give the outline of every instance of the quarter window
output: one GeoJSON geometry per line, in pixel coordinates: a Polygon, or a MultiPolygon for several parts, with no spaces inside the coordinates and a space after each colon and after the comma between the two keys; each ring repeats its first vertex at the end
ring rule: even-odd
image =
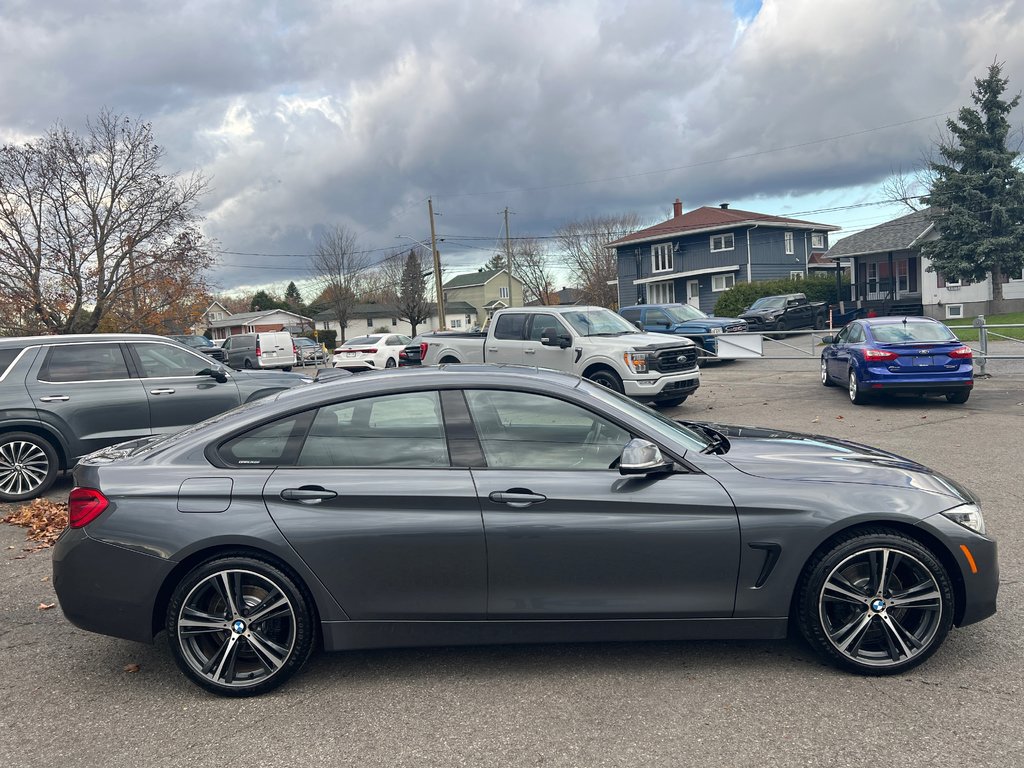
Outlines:
{"type": "Polygon", "coordinates": [[[258,427],[228,441],[221,446],[219,454],[226,462],[238,466],[276,466],[289,461],[299,446],[304,428],[308,421],[308,413],[293,416],[258,427]]]}
{"type": "Polygon", "coordinates": [[[391,395],[333,404],[319,408],[298,458],[299,466],[358,467],[426,467],[449,466],[450,462],[443,427],[438,393],[432,391],[391,395]]]}
{"type": "Polygon", "coordinates": [[[608,470],[631,437],[627,431],[581,407],[553,398],[532,393],[485,390],[473,390],[465,392],[488,467],[507,469],[554,470],[608,470]]]}
{"type": "Polygon", "coordinates": [[[713,235],[710,239],[710,248],[712,252],[731,250],[735,249],[733,232],[720,235],[713,235]]]}
{"type": "Polygon", "coordinates": [[[673,247],[671,243],[652,246],[652,272],[660,272],[671,271],[673,268],[673,247]]]}
{"type": "Polygon", "coordinates": [[[129,371],[119,344],[90,344],[60,345],[51,347],[39,375],[40,380],[55,382],[116,380],[129,378],[129,371]]]}

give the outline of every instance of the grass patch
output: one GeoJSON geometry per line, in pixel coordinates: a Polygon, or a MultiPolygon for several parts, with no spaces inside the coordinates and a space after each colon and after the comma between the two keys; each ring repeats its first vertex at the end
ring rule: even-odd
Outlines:
{"type": "MultiPolygon", "coordinates": [[[[974,342],[979,341],[979,334],[976,329],[959,327],[956,326],[972,326],[975,319],[974,317],[957,319],[948,319],[943,321],[946,325],[951,327],[960,340],[968,342],[974,342]]],[[[1024,325],[1024,312],[1018,312],[999,315],[986,315],[986,325],[1013,324],[1024,325]]],[[[1005,328],[989,329],[989,341],[998,341],[1002,337],[1007,337],[1024,340],[1024,327],[1005,328]]]]}

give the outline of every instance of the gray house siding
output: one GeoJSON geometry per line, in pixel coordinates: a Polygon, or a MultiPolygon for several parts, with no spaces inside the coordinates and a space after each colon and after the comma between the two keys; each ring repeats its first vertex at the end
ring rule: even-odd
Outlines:
{"type": "Polygon", "coordinates": [[[617,252],[618,286],[619,307],[630,306],[637,303],[638,287],[633,282],[637,277],[637,259],[636,255],[637,247],[627,249],[628,255],[624,255],[622,250],[617,252]]]}

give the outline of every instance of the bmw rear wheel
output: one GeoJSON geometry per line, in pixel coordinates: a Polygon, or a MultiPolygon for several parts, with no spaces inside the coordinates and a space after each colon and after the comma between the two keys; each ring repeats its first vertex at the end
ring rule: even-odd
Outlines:
{"type": "Polygon", "coordinates": [[[174,590],[166,615],[166,627],[171,650],[180,669],[197,685],[218,695],[238,697],[258,695],[281,685],[301,667],[311,653],[314,639],[314,615],[308,594],[293,578],[269,563],[251,557],[231,556],[208,561],[193,569],[174,590]]]}
{"type": "Polygon", "coordinates": [[[932,552],[915,540],[893,530],[882,528],[851,533],[842,537],[808,564],[800,587],[797,619],[803,636],[820,653],[843,668],[869,675],[896,674],[910,669],[923,662],[938,649],[952,626],[954,599],[951,581],[945,569],[932,552]]]}
{"type": "Polygon", "coordinates": [[[58,459],[55,451],[49,442],[35,434],[22,432],[15,432],[0,436],[0,502],[16,502],[34,498],[45,492],[54,482],[58,469],[58,459]]]}

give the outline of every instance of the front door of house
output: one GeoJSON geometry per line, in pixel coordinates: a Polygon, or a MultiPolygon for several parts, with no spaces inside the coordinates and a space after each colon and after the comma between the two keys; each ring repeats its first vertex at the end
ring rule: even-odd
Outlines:
{"type": "Polygon", "coordinates": [[[688,280],[686,284],[687,286],[687,303],[692,306],[698,309],[700,308],[700,299],[699,280],[688,280]]]}

